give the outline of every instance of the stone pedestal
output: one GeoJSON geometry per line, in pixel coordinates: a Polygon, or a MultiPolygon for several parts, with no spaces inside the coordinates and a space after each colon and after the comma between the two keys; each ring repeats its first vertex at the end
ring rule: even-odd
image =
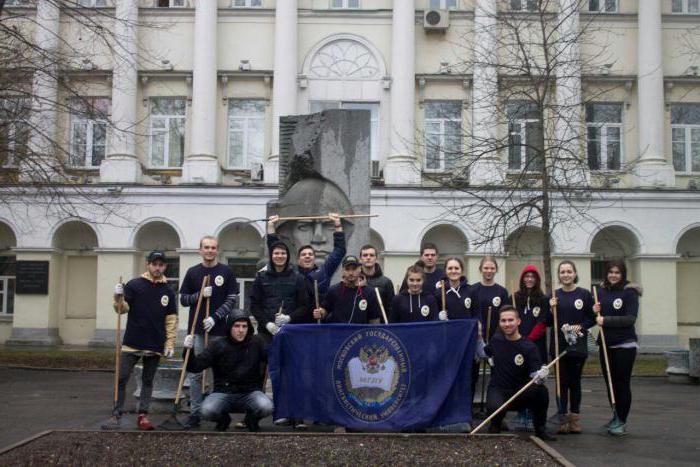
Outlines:
{"type": "Polygon", "coordinates": [[[220,183],[221,175],[220,165],[217,159],[209,156],[189,156],[183,164],[182,171],[182,179],[184,183],[201,184],[216,184],[220,183]]]}

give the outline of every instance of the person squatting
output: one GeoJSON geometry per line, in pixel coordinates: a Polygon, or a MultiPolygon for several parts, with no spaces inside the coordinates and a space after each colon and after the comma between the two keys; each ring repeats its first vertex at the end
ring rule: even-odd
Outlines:
{"type": "MultiPolygon", "coordinates": [[[[545,429],[550,396],[544,383],[550,372],[546,362],[558,357],[557,398],[558,434],[580,433],[581,375],[588,353],[586,334],[597,324],[605,333],[597,338],[609,401],[616,398],[615,415],[603,428],[612,436],[625,436],[632,399],[630,380],[638,345],[634,328],[642,289],[628,281],[625,263],[613,260],[607,265],[603,282],[591,291],[578,286],[576,264],[564,260],[556,267],[559,286],[550,296],[543,292],[538,268],[528,264],[521,272],[517,289],[511,294],[495,280],[498,269],[497,259],[486,255],[479,263],[480,279],[469,285],[462,258],[448,257],[440,268],[438,246],[425,244],[416,263],[407,268],[397,295],[391,280],[380,270],[377,247],[364,244],[357,255],[346,255],[345,237],[339,215],[331,213],[327,218],[334,223],[333,249],[322,265],[316,265],[316,250],[310,244],[299,247],[296,264],[292,266],[289,248],[275,233],[278,217],[269,218],[267,228],[268,263],[256,274],[250,294],[250,314],[238,308],[239,286],[231,267],[218,262],[218,239],[205,235],[198,246],[202,262],[188,269],[180,288],[180,304],[189,308],[188,328],[194,331],[185,338],[183,348],[193,351],[185,369],[191,373],[190,397],[191,411],[185,429],[197,429],[202,419],[216,422],[216,429],[225,432],[231,423],[230,412],[246,413],[238,427],[254,431],[260,430],[259,421],[273,413],[273,402],[265,393],[268,347],[282,327],[294,323],[355,324],[405,323],[470,319],[478,321],[477,359],[491,366],[486,399],[489,432],[497,433],[507,428],[503,421],[507,410],[517,410],[522,416],[530,416],[536,435],[545,440],[554,439],[545,429]],[[205,397],[201,372],[209,369],[213,372],[212,390],[205,397]],[[196,304],[206,298],[213,312],[196,315],[196,304]],[[534,382],[503,410],[501,406],[527,384],[534,382]],[[340,266],[341,281],[331,285],[331,278],[340,266]],[[551,329],[547,350],[547,328],[551,329]],[[609,359],[603,358],[603,345],[609,359]]],[[[173,357],[177,324],[176,296],[165,276],[166,256],[162,251],[151,251],[146,260],[146,271],[139,277],[115,286],[114,309],[128,316],[121,349],[120,375],[114,413],[117,418],[124,412],[125,389],[135,363],[143,360],[142,387],[138,408],[137,427],[143,430],[155,429],[147,417],[159,357],[173,357]]],[[[472,395],[480,378],[487,378],[476,363],[472,371],[472,395]]],[[[289,424],[299,429],[305,428],[304,420],[275,420],[275,424],[289,424]]]]}

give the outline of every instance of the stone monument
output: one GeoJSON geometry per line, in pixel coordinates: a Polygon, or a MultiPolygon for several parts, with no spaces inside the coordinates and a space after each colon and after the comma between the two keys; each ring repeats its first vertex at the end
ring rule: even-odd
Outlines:
{"type": "MultiPolygon", "coordinates": [[[[370,212],[370,112],[366,110],[327,110],[316,114],[281,117],[280,122],[280,145],[279,198],[269,203],[267,209],[268,217],[276,214],[282,217],[311,216],[324,216],[331,212],[346,214],[364,214],[370,212]]],[[[321,261],[333,248],[333,222],[324,219],[317,221],[289,221],[280,223],[277,230],[279,237],[289,245],[293,256],[301,245],[310,244],[317,250],[317,261],[321,261]]],[[[342,220],[346,237],[348,254],[358,255],[360,247],[369,241],[369,218],[354,218],[342,220]]]]}

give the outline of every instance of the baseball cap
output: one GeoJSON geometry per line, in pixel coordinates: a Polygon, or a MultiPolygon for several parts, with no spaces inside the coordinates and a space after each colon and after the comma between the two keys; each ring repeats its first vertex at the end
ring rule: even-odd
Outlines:
{"type": "Polygon", "coordinates": [[[358,266],[361,264],[356,256],[351,255],[347,255],[343,260],[342,263],[342,267],[344,268],[351,265],[358,266]]]}
{"type": "Polygon", "coordinates": [[[166,257],[164,253],[164,252],[157,250],[152,250],[147,257],[147,262],[152,263],[159,260],[164,262],[166,261],[166,257]]]}

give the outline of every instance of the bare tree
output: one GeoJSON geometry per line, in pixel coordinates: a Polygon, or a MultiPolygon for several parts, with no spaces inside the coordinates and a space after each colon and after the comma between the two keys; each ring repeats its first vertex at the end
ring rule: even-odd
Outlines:
{"type": "MultiPolygon", "coordinates": [[[[616,119],[616,108],[603,106],[588,108],[582,95],[581,75],[600,73],[603,63],[610,63],[610,57],[593,17],[587,16],[586,23],[579,20],[579,10],[589,3],[578,0],[529,0],[501,1],[497,11],[493,9],[494,2],[477,0],[474,28],[464,35],[462,46],[467,57],[458,65],[473,76],[471,111],[473,117],[465,125],[457,124],[437,137],[428,131],[418,138],[426,155],[426,167],[442,159],[445,170],[428,177],[439,186],[468,196],[455,196],[444,208],[470,225],[476,234],[475,244],[508,249],[507,239],[531,226],[541,230],[545,283],[548,293],[552,290],[551,256],[552,252],[552,234],[558,226],[580,226],[584,220],[596,222],[588,213],[593,205],[614,203],[609,191],[599,190],[610,186],[612,177],[631,168],[621,162],[619,141],[608,148],[606,160],[600,160],[600,143],[594,127],[585,135],[584,110],[598,113],[599,120],[616,119]]],[[[614,84],[599,92],[611,91],[614,84]]],[[[587,96],[594,101],[597,94],[587,96]]]]}

